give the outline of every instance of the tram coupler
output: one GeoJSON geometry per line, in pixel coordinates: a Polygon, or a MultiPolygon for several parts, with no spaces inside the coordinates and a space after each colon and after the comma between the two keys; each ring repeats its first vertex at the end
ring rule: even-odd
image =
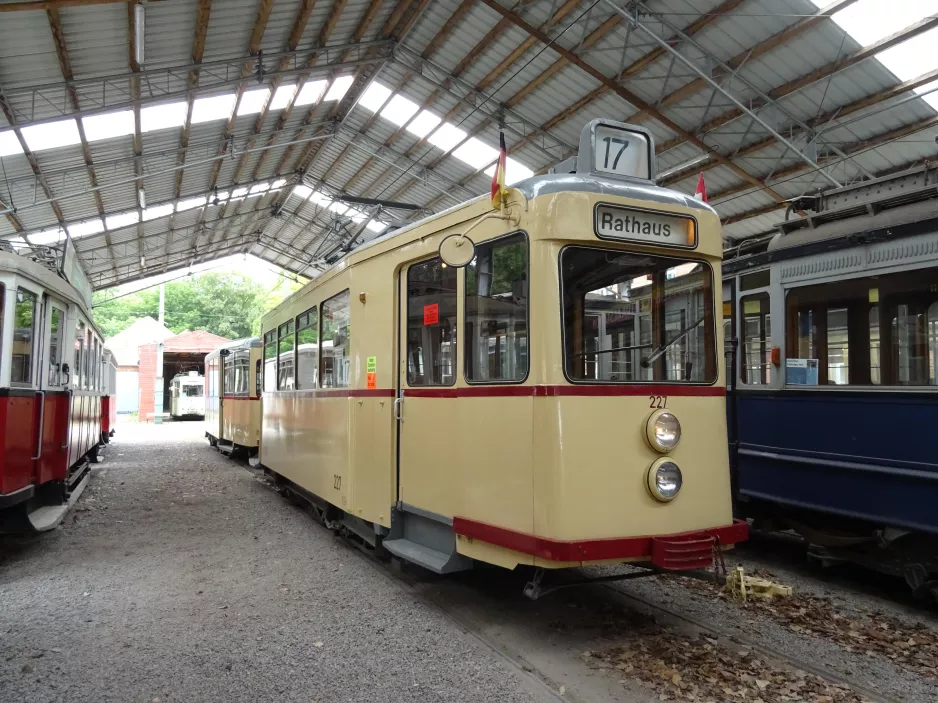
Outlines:
{"type": "Polygon", "coordinates": [[[537,567],[533,579],[526,584],[523,589],[523,595],[532,600],[537,600],[541,597],[562,589],[583,585],[587,585],[608,582],[631,580],[656,575],[663,572],[657,569],[643,569],[639,571],[633,571],[621,574],[615,574],[604,576],[579,579],[546,587],[541,586],[543,579],[548,570],[537,567]]]}

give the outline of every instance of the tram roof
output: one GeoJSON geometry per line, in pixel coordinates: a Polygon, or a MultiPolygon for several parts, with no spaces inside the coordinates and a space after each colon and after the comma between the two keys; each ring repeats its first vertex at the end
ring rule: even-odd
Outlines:
{"type": "Polygon", "coordinates": [[[773,230],[790,198],[910,168],[935,155],[931,131],[938,126],[937,95],[918,95],[938,79],[938,56],[928,49],[938,37],[938,17],[927,15],[927,3],[899,3],[886,14],[876,0],[791,0],[652,0],[634,3],[581,0],[151,0],[144,5],[144,63],[135,61],[135,5],[115,0],[0,0],[0,237],[19,247],[58,246],[69,236],[95,290],[235,254],[252,254],[303,276],[316,277],[347,246],[368,243],[393,223],[411,222],[487,192],[502,122],[509,150],[508,181],[540,174],[576,152],[580,128],[596,116],[638,122],[650,129],[657,143],[658,183],[690,195],[703,171],[711,203],[722,217],[725,237],[737,242],[773,230]],[[632,24],[618,9],[638,15],[632,24]]]}

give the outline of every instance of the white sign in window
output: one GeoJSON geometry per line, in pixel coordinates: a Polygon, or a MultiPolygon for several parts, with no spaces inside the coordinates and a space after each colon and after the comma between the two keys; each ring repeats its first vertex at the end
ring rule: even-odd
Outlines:
{"type": "Polygon", "coordinates": [[[673,246],[693,249],[696,245],[696,229],[694,221],[690,218],[674,216],[607,205],[598,204],[595,211],[595,231],[600,238],[634,241],[662,246],[673,246]]]}
{"type": "Polygon", "coordinates": [[[649,143],[645,135],[604,124],[596,124],[594,130],[594,143],[593,166],[595,171],[621,176],[645,179],[650,179],[649,152],[649,143]]]}

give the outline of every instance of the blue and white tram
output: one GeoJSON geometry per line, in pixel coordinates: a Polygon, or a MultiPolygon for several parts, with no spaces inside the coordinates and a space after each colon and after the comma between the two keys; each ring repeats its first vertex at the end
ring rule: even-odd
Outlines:
{"type": "Polygon", "coordinates": [[[926,593],[938,584],[938,380],[938,194],[936,174],[921,170],[823,194],[815,200],[816,213],[786,221],[761,251],[727,257],[723,267],[725,337],[738,339],[736,377],[728,404],[738,511],[750,517],[771,517],[800,532],[825,559],[846,558],[904,578],[913,589],[926,593]]]}

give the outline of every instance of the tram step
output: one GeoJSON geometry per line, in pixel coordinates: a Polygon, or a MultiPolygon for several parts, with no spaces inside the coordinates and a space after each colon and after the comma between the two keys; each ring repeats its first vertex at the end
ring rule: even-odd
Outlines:
{"type": "Polygon", "coordinates": [[[403,538],[382,541],[383,546],[391,553],[400,558],[418,565],[437,574],[443,574],[467,569],[466,558],[454,552],[448,554],[403,538]]]}
{"type": "Polygon", "coordinates": [[[51,530],[58,526],[81,495],[90,480],[91,472],[85,472],[84,476],[75,488],[71,490],[67,502],[55,505],[41,506],[28,513],[28,519],[33,529],[37,532],[42,532],[51,530]]]}

